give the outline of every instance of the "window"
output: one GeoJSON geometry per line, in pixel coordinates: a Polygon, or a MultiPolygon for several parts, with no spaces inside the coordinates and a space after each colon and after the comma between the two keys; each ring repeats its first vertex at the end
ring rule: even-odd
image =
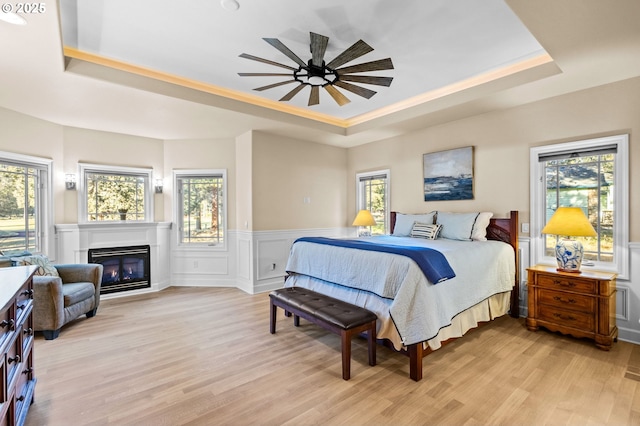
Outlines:
{"type": "Polygon", "coordinates": [[[531,150],[531,169],[532,173],[531,202],[533,230],[532,236],[534,263],[555,263],[554,249],[559,236],[551,235],[541,235],[540,231],[558,207],[568,206],[581,208],[597,232],[597,237],[574,237],[582,242],[585,250],[583,266],[586,270],[590,267],[617,272],[621,278],[628,274],[628,194],[625,190],[628,186],[628,135],[615,136],[535,148],[531,150]]]}
{"type": "Polygon", "coordinates": [[[79,189],[81,198],[84,202],[79,203],[81,222],[102,222],[127,220],[128,221],[142,221],[151,222],[153,218],[153,212],[151,182],[152,169],[141,169],[100,165],[80,164],[81,185],[79,189]]]}
{"type": "Polygon", "coordinates": [[[52,239],[47,236],[51,234],[50,205],[50,195],[49,188],[51,161],[39,158],[0,152],[0,251],[5,252],[16,250],[26,250],[32,252],[49,252],[47,245],[52,239]]]}
{"type": "Polygon", "coordinates": [[[357,187],[357,211],[364,209],[370,211],[376,221],[376,225],[371,228],[371,235],[380,235],[388,233],[389,213],[389,178],[390,174],[389,170],[383,170],[374,172],[360,173],[356,175],[357,187]]]}
{"type": "Polygon", "coordinates": [[[224,247],[225,243],[226,223],[226,170],[193,170],[189,171],[174,171],[177,196],[177,214],[179,237],[179,244],[218,246],[224,247]]]}

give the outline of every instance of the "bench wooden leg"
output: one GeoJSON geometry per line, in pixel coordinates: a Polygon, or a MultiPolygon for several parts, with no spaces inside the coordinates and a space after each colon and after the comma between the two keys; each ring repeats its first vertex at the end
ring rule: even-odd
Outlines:
{"type": "Polygon", "coordinates": [[[351,332],[344,330],[341,333],[341,341],[342,363],[342,376],[344,380],[350,380],[350,371],[351,349],[351,332]]]}
{"type": "Polygon", "coordinates": [[[270,316],[270,332],[271,334],[275,334],[276,330],[276,322],[277,306],[272,302],[274,301],[270,301],[270,311],[271,309],[270,316]]]}
{"type": "Polygon", "coordinates": [[[294,320],[293,322],[295,327],[299,327],[300,323],[300,318],[299,316],[294,314],[293,316],[294,320]]]}

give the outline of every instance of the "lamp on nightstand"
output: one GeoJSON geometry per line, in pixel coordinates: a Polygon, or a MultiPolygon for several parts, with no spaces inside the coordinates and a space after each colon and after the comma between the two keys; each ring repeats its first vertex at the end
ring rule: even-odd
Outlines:
{"type": "MultiPolygon", "coordinates": [[[[366,227],[375,226],[376,222],[369,210],[360,210],[357,215],[353,222],[352,226],[361,227],[366,227]]],[[[359,229],[358,236],[370,236],[372,232],[368,229],[359,229]]]]}
{"type": "Polygon", "coordinates": [[[570,239],[569,237],[584,236],[596,236],[598,235],[580,207],[559,207],[541,232],[544,234],[549,234],[567,237],[558,239],[555,250],[558,266],[557,270],[563,272],[580,273],[580,268],[584,252],[582,244],[580,241],[570,239]]]}

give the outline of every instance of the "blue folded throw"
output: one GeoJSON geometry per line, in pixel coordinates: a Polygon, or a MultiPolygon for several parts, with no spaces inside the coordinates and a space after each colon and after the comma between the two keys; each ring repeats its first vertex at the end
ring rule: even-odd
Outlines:
{"type": "Polygon", "coordinates": [[[443,254],[437,250],[425,247],[401,246],[382,244],[367,241],[343,239],[336,239],[321,237],[300,237],[295,242],[301,241],[364,250],[384,252],[401,255],[408,257],[415,261],[429,281],[434,284],[456,277],[454,272],[443,254]]]}

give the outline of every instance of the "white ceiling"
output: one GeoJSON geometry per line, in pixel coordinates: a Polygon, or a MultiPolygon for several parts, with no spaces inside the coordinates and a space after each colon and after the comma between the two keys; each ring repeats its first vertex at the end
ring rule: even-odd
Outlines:
{"type": "Polygon", "coordinates": [[[59,14],[57,2],[47,0],[45,13],[23,15],[29,23],[22,27],[0,21],[0,106],[64,125],[166,139],[233,137],[253,129],[340,146],[352,146],[397,135],[411,130],[497,109],[513,106],[640,75],[640,1],[618,0],[615,8],[598,0],[505,0],[356,1],[240,0],[237,12],[224,9],[218,0],[171,1],[167,0],[62,0],[59,14]],[[289,102],[277,102],[293,85],[256,92],[254,88],[280,81],[280,77],[239,77],[237,72],[287,72],[281,68],[238,57],[242,52],[291,66],[296,64],[261,38],[277,38],[304,60],[309,59],[309,31],[330,37],[325,59],[331,59],[361,38],[376,50],[347,65],[391,57],[395,69],[365,74],[394,77],[391,87],[362,85],[378,93],[369,100],[343,90],[351,102],[341,108],[322,90],[319,106],[307,107],[308,88],[289,102]]]}

